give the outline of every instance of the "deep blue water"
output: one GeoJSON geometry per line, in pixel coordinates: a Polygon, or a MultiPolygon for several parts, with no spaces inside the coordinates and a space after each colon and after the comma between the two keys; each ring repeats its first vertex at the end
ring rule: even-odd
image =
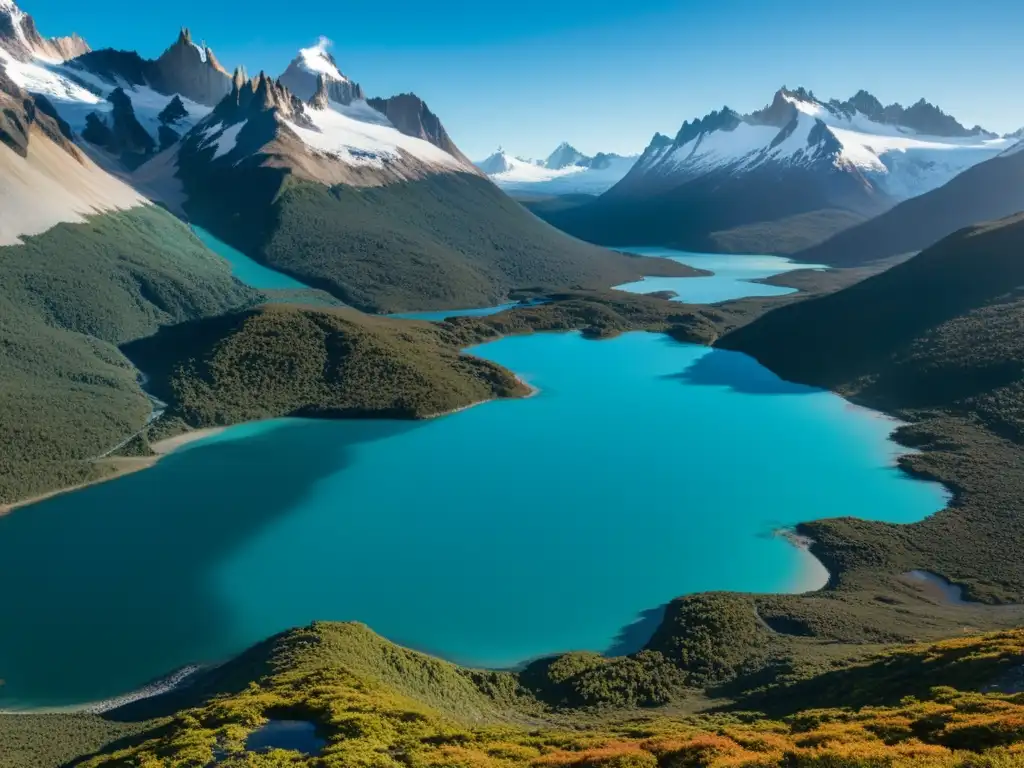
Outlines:
{"type": "Polygon", "coordinates": [[[262,290],[311,290],[309,286],[291,277],[259,263],[220,240],[199,226],[192,225],[191,228],[197,237],[212,251],[222,257],[230,263],[233,275],[239,280],[254,288],[262,290]]]}
{"type": "Polygon", "coordinates": [[[58,705],[121,694],[187,663],[220,660],[275,632],[316,619],[360,620],[397,642],[473,665],[504,666],[563,649],[623,650],[644,639],[642,631],[621,644],[623,628],[677,595],[700,590],[793,591],[820,585],[821,567],[772,532],[801,520],[846,514],[905,523],[923,518],[945,504],[941,487],[907,478],[893,467],[892,423],[828,393],[785,383],[744,355],[677,343],[661,335],[633,333],[608,341],[587,341],[577,334],[547,334],[504,339],[472,351],[513,369],[541,390],[534,398],[490,403],[428,422],[281,420],[241,426],[180,450],[149,470],[20,509],[0,520],[0,583],[18,586],[0,595],[4,630],[0,635],[0,705],[58,705]]]}
{"type": "Polygon", "coordinates": [[[674,291],[677,295],[676,301],[684,301],[690,303],[713,303],[741,297],[786,295],[796,290],[791,288],[764,284],[750,281],[794,270],[822,268],[821,266],[798,263],[779,256],[759,255],[702,254],[663,248],[637,247],[623,250],[642,255],[670,258],[693,267],[713,272],[713,276],[684,278],[676,277],[649,277],[642,280],[615,286],[620,290],[637,293],[649,293],[659,291],[674,291]]]}
{"type": "Polygon", "coordinates": [[[289,720],[271,720],[248,735],[246,742],[246,750],[254,752],[275,749],[296,751],[308,755],[318,755],[326,745],[326,741],[317,735],[315,724],[307,721],[289,720]]]}

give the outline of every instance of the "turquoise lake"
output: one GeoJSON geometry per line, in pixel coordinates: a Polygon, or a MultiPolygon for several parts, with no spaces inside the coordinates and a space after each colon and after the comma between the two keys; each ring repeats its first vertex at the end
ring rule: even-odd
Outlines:
{"type": "Polygon", "coordinates": [[[439,322],[447,318],[460,316],[479,317],[495,314],[521,305],[515,302],[492,307],[464,309],[395,313],[390,316],[401,319],[412,319],[439,322]]]}
{"type": "Polygon", "coordinates": [[[783,257],[766,255],[739,255],[694,253],[663,248],[637,247],[622,250],[646,256],[663,257],[715,273],[707,277],[648,277],[642,280],[615,286],[619,290],[637,293],[648,293],[660,291],[674,291],[677,295],[676,301],[695,303],[714,303],[742,297],[784,295],[795,292],[793,288],[764,284],[751,281],[799,269],[819,269],[821,265],[797,263],[783,257]]]}
{"type": "Polygon", "coordinates": [[[3,592],[0,640],[0,706],[52,706],[101,699],[134,689],[185,664],[219,661],[276,632],[317,619],[360,620],[394,641],[466,664],[502,667],[565,649],[634,650],[648,638],[660,606],[677,595],[700,590],[798,591],[822,585],[821,565],[773,533],[797,521],[844,514],[909,523],[940,509],[946,498],[942,487],[909,479],[895,468],[890,421],[825,392],[785,383],[745,355],[677,343],[660,334],[634,333],[601,342],[568,333],[506,338],[471,351],[516,371],[541,391],[530,399],[493,402],[427,422],[279,420],[240,426],[172,453],[152,469],[48,500],[0,518],[0,582],[18,586],[3,592]]]}
{"type": "Polygon", "coordinates": [[[191,225],[191,229],[201,242],[208,248],[222,257],[230,264],[232,273],[237,279],[256,289],[265,290],[311,290],[309,286],[296,279],[261,264],[220,240],[201,227],[191,225]]]}

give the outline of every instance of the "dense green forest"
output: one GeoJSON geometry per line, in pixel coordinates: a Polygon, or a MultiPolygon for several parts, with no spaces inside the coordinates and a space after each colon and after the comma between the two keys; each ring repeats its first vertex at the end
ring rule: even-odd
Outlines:
{"type": "Polygon", "coordinates": [[[167,414],[197,428],[282,416],[423,418],[497,397],[522,396],[530,391],[509,372],[489,362],[460,353],[458,336],[435,324],[376,317],[348,309],[324,309],[271,304],[254,310],[173,326],[123,348],[128,356],[150,375],[152,392],[172,405],[167,414]]]}
{"type": "Polygon", "coordinates": [[[186,160],[184,178],[194,188],[188,212],[207,229],[259,261],[328,292],[352,306],[368,311],[391,312],[499,305],[516,289],[603,288],[654,274],[688,275],[696,272],[675,262],[624,255],[575,240],[530,214],[486,180],[469,174],[437,174],[409,182],[363,187],[311,183],[273,168],[260,167],[219,170],[199,166],[192,172],[186,160]],[[222,193],[220,184],[233,193],[222,193]]]}
{"type": "Polygon", "coordinates": [[[225,262],[207,250],[180,222],[158,207],[149,206],[95,217],[85,224],[62,224],[21,244],[0,247],[0,368],[5,373],[0,384],[0,505],[95,477],[103,469],[90,461],[142,427],[151,407],[137,384],[137,374],[115,345],[153,333],[159,326],[219,313],[254,303],[260,296],[233,279],[225,262]]]}

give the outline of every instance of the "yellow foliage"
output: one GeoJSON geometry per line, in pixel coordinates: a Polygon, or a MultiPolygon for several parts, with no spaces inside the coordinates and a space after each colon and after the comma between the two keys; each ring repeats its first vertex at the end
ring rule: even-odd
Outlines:
{"type": "MultiPolygon", "coordinates": [[[[903,699],[896,706],[805,710],[783,720],[729,716],[640,716],[618,726],[599,719],[574,723],[575,730],[542,724],[535,717],[528,727],[514,717],[482,716],[480,708],[457,714],[441,706],[445,701],[437,679],[451,670],[433,667],[419,689],[394,683],[399,677],[381,678],[337,663],[325,666],[291,664],[236,693],[215,698],[204,705],[178,714],[169,727],[141,744],[82,762],[82,768],[170,768],[211,765],[216,754],[226,758],[226,766],[304,766],[308,768],[1024,768],[1024,696],[935,688],[928,697],[903,699]],[[327,747],[316,757],[281,750],[247,754],[244,744],[249,733],[274,718],[312,721],[327,747]]],[[[1001,665],[1007,651],[1024,655],[1024,632],[1018,631],[918,647],[916,653],[930,660],[996,659],[1001,665]]],[[[403,676],[411,674],[408,659],[393,661],[403,676]]]]}

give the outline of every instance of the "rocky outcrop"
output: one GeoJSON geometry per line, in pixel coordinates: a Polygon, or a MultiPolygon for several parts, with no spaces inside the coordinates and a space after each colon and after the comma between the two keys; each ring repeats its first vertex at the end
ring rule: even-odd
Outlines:
{"type": "Polygon", "coordinates": [[[195,44],[188,29],[182,29],[176,42],[171,46],[153,63],[154,87],[166,94],[176,93],[201,104],[214,107],[232,89],[232,79],[216,58],[210,48],[195,44]]]}
{"type": "Polygon", "coordinates": [[[79,152],[70,139],[70,130],[65,122],[56,116],[52,105],[43,97],[33,97],[18,86],[8,77],[2,64],[0,64],[0,142],[8,147],[22,157],[27,157],[32,126],[39,129],[55,143],[75,158],[79,159],[79,152]]]}
{"type": "Polygon", "coordinates": [[[904,107],[898,103],[883,106],[877,98],[865,90],[860,90],[852,97],[843,103],[832,99],[827,106],[834,111],[850,116],[858,112],[878,123],[902,126],[924,135],[947,137],[964,137],[980,135],[994,135],[979,126],[968,128],[959,123],[956,119],[922,98],[910,107],[904,107]]]}
{"type": "Polygon", "coordinates": [[[923,99],[921,99],[913,105],[903,110],[897,122],[922,134],[951,137],[961,137],[975,135],[984,130],[979,127],[972,129],[966,128],[953,117],[923,99]]]}
{"type": "Polygon", "coordinates": [[[179,96],[175,95],[169,102],[165,108],[159,113],[158,118],[161,123],[166,126],[175,124],[188,117],[188,112],[179,96]]]}
{"type": "Polygon", "coordinates": [[[426,140],[462,161],[469,167],[474,166],[458,148],[446,131],[440,120],[419,97],[411,93],[405,93],[385,99],[373,98],[368,100],[369,105],[386,116],[393,125],[404,134],[426,140]]]}
{"type": "Polygon", "coordinates": [[[676,136],[675,144],[680,147],[702,134],[720,130],[731,131],[742,121],[738,114],[727,106],[718,111],[713,111],[703,118],[684,122],[676,136]]]}
{"type": "Polygon", "coordinates": [[[88,44],[78,35],[63,37],[45,38],[40,35],[33,19],[10,0],[0,0],[0,46],[15,58],[26,61],[34,57],[38,57],[61,62],[80,56],[90,50],[88,44]]]}
{"type": "Polygon", "coordinates": [[[313,96],[309,101],[310,106],[317,109],[325,109],[329,107],[330,97],[327,81],[321,73],[318,77],[317,89],[313,96]]]}
{"type": "Polygon", "coordinates": [[[87,126],[82,135],[84,139],[111,152],[122,156],[131,155],[139,156],[143,159],[155,151],[156,143],[151,135],[145,130],[136,117],[130,98],[121,88],[116,88],[107,98],[113,107],[107,120],[93,112],[87,118],[87,126]]]}
{"type": "Polygon", "coordinates": [[[99,76],[114,84],[144,85],[168,96],[178,95],[193,102],[213,107],[232,90],[232,78],[219,63],[212,51],[208,47],[196,45],[187,29],[182,29],[175,43],[156,60],[145,59],[135,52],[110,49],[93,51],[80,56],[71,63],[71,69],[82,69],[99,76]]]}
{"type": "Polygon", "coordinates": [[[95,146],[106,148],[112,148],[114,141],[113,136],[113,132],[101,116],[95,112],[87,115],[85,127],[81,134],[82,138],[86,141],[95,146]]]}
{"type": "Polygon", "coordinates": [[[261,71],[256,77],[246,81],[244,70],[237,69],[232,79],[232,87],[230,92],[215,108],[211,119],[227,125],[250,119],[271,116],[286,118],[300,124],[311,125],[305,111],[307,106],[278,80],[273,79],[261,71]]]}
{"type": "Polygon", "coordinates": [[[784,90],[780,90],[775,93],[772,103],[764,108],[747,115],[746,120],[752,124],[772,126],[781,129],[788,125],[796,115],[797,109],[786,98],[784,90]]]}
{"type": "Polygon", "coordinates": [[[22,23],[22,29],[32,51],[36,55],[61,61],[71,60],[91,50],[85,40],[76,34],[61,37],[45,38],[40,35],[32,17],[26,14],[22,23]]]}

